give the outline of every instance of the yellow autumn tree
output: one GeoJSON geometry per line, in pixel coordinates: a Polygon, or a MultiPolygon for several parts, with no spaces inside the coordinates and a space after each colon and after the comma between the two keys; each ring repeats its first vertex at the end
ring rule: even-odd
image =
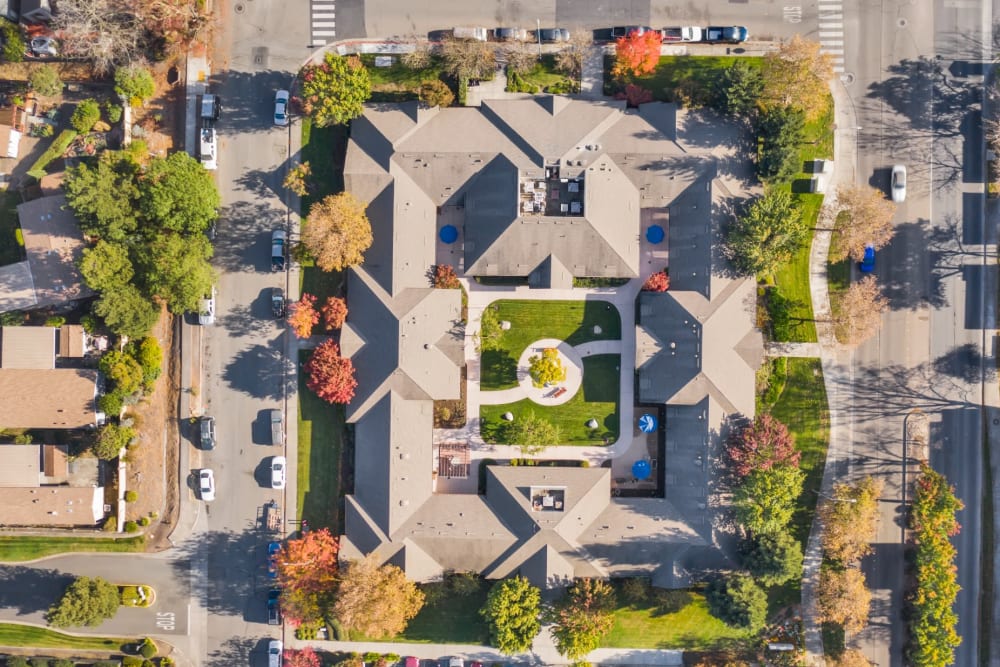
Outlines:
{"type": "Polygon", "coordinates": [[[371,246],[373,239],[371,226],[366,214],[366,204],[360,201],[347,191],[328,196],[313,205],[302,231],[301,241],[308,254],[315,259],[317,266],[324,271],[333,271],[359,264],[364,260],[363,253],[371,246]]]}
{"type": "Polygon", "coordinates": [[[833,75],[832,57],[821,52],[819,43],[795,35],[791,40],[783,44],[778,51],[769,53],[764,58],[762,72],[764,84],[762,99],[766,107],[789,106],[805,111],[807,121],[822,117],[827,111],[831,102],[829,82],[833,75]]]}

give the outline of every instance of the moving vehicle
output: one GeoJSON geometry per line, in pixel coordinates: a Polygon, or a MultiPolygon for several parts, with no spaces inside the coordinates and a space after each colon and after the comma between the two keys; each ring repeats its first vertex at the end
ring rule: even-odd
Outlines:
{"type": "Polygon", "coordinates": [[[283,642],[279,640],[271,640],[268,645],[268,667],[281,667],[283,660],[283,642]]]}
{"type": "Polygon", "coordinates": [[[210,293],[204,297],[199,302],[199,307],[198,318],[199,324],[204,326],[213,325],[215,321],[215,317],[216,293],[214,285],[210,293]]]}
{"type": "Polygon", "coordinates": [[[40,36],[32,39],[29,44],[32,54],[36,56],[58,56],[58,51],[57,44],[54,38],[47,36],[40,36]]]}
{"type": "Polygon", "coordinates": [[[271,488],[280,490],[285,488],[286,478],[286,468],[287,464],[285,456],[277,456],[273,458],[271,465],[271,488]]]}
{"type": "Polygon", "coordinates": [[[698,42],[702,41],[703,35],[703,31],[701,27],[686,26],[682,27],[666,27],[661,30],[662,42],[698,42]]]}
{"type": "Polygon", "coordinates": [[[275,95],[274,124],[278,126],[287,126],[289,123],[288,106],[289,100],[289,92],[285,90],[278,90],[275,95]]]}
{"type": "Polygon", "coordinates": [[[273,541],[268,543],[267,548],[267,556],[268,578],[277,578],[276,559],[277,554],[281,549],[281,542],[273,541]]]}
{"type": "Polygon", "coordinates": [[[567,42],[570,38],[570,34],[569,30],[561,28],[538,29],[535,34],[536,39],[544,43],[554,43],[567,42]]]}
{"type": "Polygon", "coordinates": [[[285,299],[283,289],[278,287],[276,287],[271,289],[271,303],[272,315],[277,319],[283,318],[285,313],[285,299]]]}
{"type": "Polygon", "coordinates": [[[271,445],[280,446],[284,444],[283,417],[283,412],[279,409],[271,409],[269,412],[269,417],[271,433],[271,445]]]}
{"type": "Polygon", "coordinates": [[[517,28],[497,28],[492,31],[493,40],[500,41],[525,41],[527,38],[527,32],[525,29],[517,28]]]}
{"type": "Polygon", "coordinates": [[[271,264],[272,271],[283,271],[285,268],[285,244],[287,237],[285,230],[273,230],[271,240],[271,264]]]}
{"type": "Polygon", "coordinates": [[[200,116],[203,121],[216,121],[220,119],[222,106],[221,101],[218,95],[210,94],[206,94],[202,96],[200,111],[200,116]]]}
{"type": "Polygon", "coordinates": [[[705,29],[704,34],[703,41],[711,43],[738,43],[745,42],[748,38],[748,31],[746,27],[740,26],[711,26],[705,29]]]}
{"type": "Polygon", "coordinates": [[[267,605],[267,617],[269,625],[281,625],[280,600],[280,589],[272,589],[268,592],[267,605]]]}
{"type": "Polygon", "coordinates": [[[454,38],[459,39],[466,39],[478,41],[488,41],[488,32],[486,28],[480,27],[455,27],[452,32],[454,38]]]}
{"type": "Polygon", "coordinates": [[[200,434],[200,445],[202,450],[209,451],[214,449],[216,440],[215,429],[215,422],[214,417],[208,416],[204,416],[199,420],[200,434]]]}
{"type": "Polygon", "coordinates": [[[199,487],[201,498],[204,502],[210,502],[215,500],[215,487],[214,474],[211,469],[202,469],[199,473],[199,487]]]}
{"type": "Polygon", "coordinates": [[[202,128],[200,136],[200,158],[202,164],[206,170],[217,170],[217,137],[215,128],[202,128]]]}
{"type": "Polygon", "coordinates": [[[874,271],[875,265],[875,247],[871,244],[866,244],[864,251],[864,255],[862,260],[859,264],[859,268],[862,273],[870,273],[874,271]]]}
{"type": "Polygon", "coordinates": [[[905,165],[896,165],[892,166],[891,179],[891,198],[894,203],[904,203],[906,196],[906,183],[907,171],[905,165]]]}

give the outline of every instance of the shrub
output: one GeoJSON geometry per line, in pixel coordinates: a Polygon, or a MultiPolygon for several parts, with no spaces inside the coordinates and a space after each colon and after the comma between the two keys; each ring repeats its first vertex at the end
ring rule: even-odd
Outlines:
{"type": "Polygon", "coordinates": [[[758,586],[750,576],[745,574],[736,574],[714,581],[707,589],[706,596],[710,611],[715,616],[731,626],[757,630],[764,626],[767,612],[767,596],[763,589],[758,586]]]}
{"type": "Polygon", "coordinates": [[[115,82],[115,92],[124,100],[135,106],[141,105],[143,101],[152,96],[155,91],[155,83],[149,70],[139,66],[130,66],[117,69],[114,76],[115,82]]]}
{"type": "Polygon", "coordinates": [[[127,490],[124,495],[125,502],[136,502],[138,498],[138,493],[134,490],[127,490]]]}
{"type": "Polygon", "coordinates": [[[337,619],[331,618],[328,622],[333,639],[340,641],[345,641],[349,638],[348,634],[337,619]]]}
{"type": "Polygon", "coordinates": [[[445,83],[439,80],[430,80],[422,83],[419,90],[419,99],[425,104],[430,107],[449,107],[454,101],[454,95],[445,83]]]}
{"type": "Polygon", "coordinates": [[[30,664],[27,658],[23,656],[9,656],[6,660],[7,667],[30,667],[30,664]]]}
{"type": "Polygon", "coordinates": [[[105,113],[109,122],[113,124],[118,122],[121,120],[123,113],[123,108],[119,105],[109,102],[105,102],[105,113]]]}
{"type": "Polygon", "coordinates": [[[109,516],[104,522],[102,526],[102,530],[106,532],[114,532],[117,528],[117,519],[113,516],[109,516]]]}
{"type": "Polygon", "coordinates": [[[52,65],[47,64],[33,70],[29,77],[29,83],[32,89],[41,96],[48,97],[52,97],[60,94],[63,87],[63,83],[60,78],[59,73],[56,67],[52,65]]]}
{"type": "Polygon", "coordinates": [[[149,517],[147,516],[143,516],[138,520],[138,524],[143,527],[145,527],[149,525],[151,521],[149,517]]]}
{"type": "Polygon", "coordinates": [[[142,667],[144,661],[142,657],[138,656],[124,656],[121,663],[122,667],[142,667]]]}
{"type": "Polygon", "coordinates": [[[91,131],[96,123],[100,118],[100,108],[97,101],[93,99],[86,99],[78,104],[71,118],[71,126],[80,133],[86,133],[91,131]]]}
{"type": "Polygon", "coordinates": [[[159,661],[159,667],[173,667],[175,663],[173,659],[169,657],[161,657],[159,661]]]}
{"type": "Polygon", "coordinates": [[[46,319],[44,326],[48,327],[57,328],[61,327],[66,323],[66,318],[62,316],[51,316],[46,319]]]}
{"type": "Polygon", "coordinates": [[[460,106],[465,106],[467,102],[468,88],[468,78],[464,76],[459,78],[458,93],[457,99],[460,106]]]}
{"type": "Polygon", "coordinates": [[[63,156],[69,146],[78,134],[76,130],[66,129],[61,132],[51,144],[34,163],[27,173],[35,178],[40,179],[46,174],[45,170],[48,164],[57,159],[63,156]]]}
{"type": "Polygon", "coordinates": [[[666,270],[663,270],[650,275],[643,285],[642,290],[652,292],[666,292],[669,288],[669,276],[666,270]]]}
{"type": "Polygon", "coordinates": [[[56,659],[51,662],[51,667],[75,667],[76,663],[72,660],[62,658],[60,659],[56,659]]]}
{"type": "Polygon", "coordinates": [[[2,59],[6,62],[22,62],[27,48],[19,24],[4,19],[0,28],[3,42],[2,59]]]}
{"type": "Polygon", "coordinates": [[[31,667],[50,667],[50,663],[49,659],[41,657],[33,657],[30,661],[31,667]]]}
{"type": "Polygon", "coordinates": [[[155,656],[158,652],[158,648],[151,638],[146,637],[143,641],[139,648],[139,652],[144,658],[149,659],[155,656]]]}
{"type": "Polygon", "coordinates": [[[124,527],[124,532],[129,533],[133,533],[138,532],[139,528],[138,524],[134,521],[129,520],[125,522],[124,527]]]}
{"type": "Polygon", "coordinates": [[[449,265],[434,265],[433,287],[441,289],[459,289],[461,285],[453,267],[449,265]]]}

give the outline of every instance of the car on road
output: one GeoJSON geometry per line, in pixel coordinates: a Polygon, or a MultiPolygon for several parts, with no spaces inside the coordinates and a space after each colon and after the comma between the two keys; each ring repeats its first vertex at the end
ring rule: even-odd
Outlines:
{"type": "Polygon", "coordinates": [[[216,302],[215,298],[216,294],[215,287],[213,286],[210,293],[204,297],[199,302],[198,321],[200,325],[208,326],[214,324],[215,320],[215,310],[216,302]]]}
{"type": "Polygon", "coordinates": [[[278,90],[275,95],[274,124],[278,126],[287,126],[289,122],[288,106],[289,102],[289,92],[285,90],[278,90]]]}
{"type": "Polygon", "coordinates": [[[58,48],[56,40],[49,36],[39,36],[32,39],[29,44],[32,54],[36,56],[49,56],[53,57],[58,56],[58,48]]]}
{"type": "Polygon", "coordinates": [[[507,28],[497,28],[493,29],[492,34],[493,39],[497,41],[525,41],[527,38],[527,31],[524,29],[513,27],[507,28]]]}
{"type": "Polygon", "coordinates": [[[206,502],[210,502],[215,500],[215,485],[214,474],[211,469],[202,469],[199,473],[199,487],[201,499],[206,502]]]}
{"type": "Polygon", "coordinates": [[[286,231],[278,229],[272,232],[271,241],[271,265],[272,271],[283,271],[285,267],[285,247],[287,236],[286,231]]]}
{"type": "Polygon", "coordinates": [[[705,29],[704,34],[703,41],[711,43],[731,43],[733,44],[745,42],[748,38],[748,31],[746,27],[740,26],[711,26],[705,29]]]}
{"type": "Polygon", "coordinates": [[[567,42],[570,38],[570,34],[569,30],[561,28],[548,28],[546,29],[541,29],[535,32],[535,38],[543,43],[556,43],[567,42]]]}
{"type": "Polygon", "coordinates": [[[276,541],[270,541],[267,546],[267,556],[268,574],[269,578],[277,578],[277,565],[276,558],[281,549],[281,543],[276,541]]]}
{"type": "Polygon", "coordinates": [[[867,244],[864,249],[864,253],[862,261],[859,264],[859,268],[862,273],[870,273],[874,271],[875,265],[875,247],[871,244],[867,244]]]}
{"type": "Polygon", "coordinates": [[[204,416],[199,420],[200,432],[200,445],[202,450],[209,451],[214,449],[216,441],[215,426],[215,422],[214,417],[208,416],[204,416]]]}
{"type": "Polygon", "coordinates": [[[891,198],[894,203],[904,203],[906,196],[906,184],[907,170],[905,166],[897,164],[892,167],[891,174],[891,198]]]}
{"type": "Polygon", "coordinates": [[[280,589],[272,589],[268,592],[267,603],[267,619],[269,625],[281,625],[280,599],[280,589]]]}
{"type": "Polygon", "coordinates": [[[640,36],[648,32],[654,30],[650,27],[646,26],[620,26],[611,28],[611,35],[612,39],[616,39],[620,37],[627,37],[634,33],[640,36]]]}
{"type": "Polygon", "coordinates": [[[285,456],[277,456],[272,459],[271,468],[271,488],[280,490],[285,488],[286,480],[286,472],[287,462],[285,456]]]}
{"type": "Polygon", "coordinates": [[[283,642],[279,640],[271,640],[268,645],[268,667],[281,667],[283,660],[283,642]]]}
{"type": "Polygon", "coordinates": [[[283,318],[285,314],[285,299],[283,289],[279,287],[271,288],[271,308],[273,317],[277,319],[283,318]]]}

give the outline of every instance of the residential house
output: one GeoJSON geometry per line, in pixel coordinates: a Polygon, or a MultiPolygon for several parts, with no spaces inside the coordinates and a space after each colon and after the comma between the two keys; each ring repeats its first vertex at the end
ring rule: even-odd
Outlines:
{"type": "Polygon", "coordinates": [[[66,446],[59,445],[11,444],[0,444],[0,526],[58,527],[93,526],[102,520],[108,512],[104,502],[104,491],[99,460],[93,456],[70,458],[66,446]]]}

